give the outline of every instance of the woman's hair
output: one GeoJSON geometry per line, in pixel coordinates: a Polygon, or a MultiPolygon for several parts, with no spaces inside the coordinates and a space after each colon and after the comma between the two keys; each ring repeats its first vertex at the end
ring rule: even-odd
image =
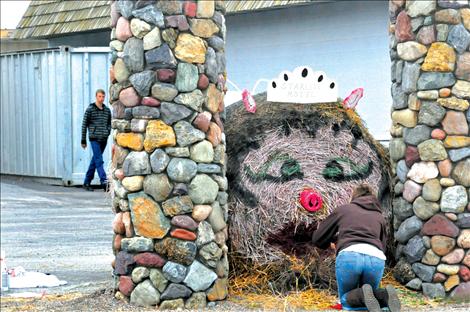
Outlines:
{"type": "Polygon", "coordinates": [[[352,199],[363,196],[374,195],[375,197],[375,193],[373,189],[370,185],[363,183],[365,184],[361,184],[354,188],[353,192],[352,193],[352,199]]]}

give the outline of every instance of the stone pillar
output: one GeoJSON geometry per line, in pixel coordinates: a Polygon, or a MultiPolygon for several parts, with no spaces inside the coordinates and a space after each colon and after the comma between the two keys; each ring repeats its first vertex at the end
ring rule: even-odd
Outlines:
{"type": "Polygon", "coordinates": [[[469,133],[470,113],[469,109],[470,89],[470,10],[468,1],[443,0],[433,1],[402,1],[394,0],[390,3],[390,40],[392,67],[392,91],[393,101],[390,152],[396,177],[395,198],[393,203],[395,238],[398,244],[396,255],[398,263],[394,270],[396,278],[411,289],[422,290],[425,295],[433,298],[449,296],[470,299],[470,140],[469,133]]]}
{"type": "Polygon", "coordinates": [[[110,97],[113,113],[112,125],[114,142],[111,173],[113,186],[115,219],[113,223],[115,260],[113,264],[116,278],[116,297],[127,300],[136,305],[195,309],[206,307],[207,303],[224,299],[227,295],[228,260],[227,255],[227,180],[225,176],[225,137],[223,133],[225,77],[225,30],[224,5],[222,1],[116,1],[111,4],[112,26],[111,44],[112,56],[110,97]]]}

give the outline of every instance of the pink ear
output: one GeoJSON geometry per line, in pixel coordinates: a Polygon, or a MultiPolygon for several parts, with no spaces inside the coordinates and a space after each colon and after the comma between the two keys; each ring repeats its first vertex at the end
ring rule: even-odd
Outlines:
{"type": "Polygon", "coordinates": [[[305,189],[307,190],[303,190],[300,194],[300,202],[303,208],[310,212],[315,212],[321,209],[322,207],[322,197],[312,189],[305,189]]]}
{"type": "Polygon", "coordinates": [[[343,101],[343,107],[347,109],[354,109],[357,105],[359,101],[363,96],[363,88],[358,88],[354,90],[353,90],[349,96],[343,101]]]}
{"type": "Polygon", "coordinates": [[[246,110],[251,113],[255,113],[256,111],[256,103],[252,95],[245,89],[244,89],[242,93],[242,99],[246,110]]]}

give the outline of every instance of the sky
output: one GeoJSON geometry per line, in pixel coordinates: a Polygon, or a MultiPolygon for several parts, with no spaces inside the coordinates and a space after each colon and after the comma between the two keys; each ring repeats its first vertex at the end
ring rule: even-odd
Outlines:
{"type": "Polygon", "coordinates": [[[0,28],[5,29],[15,29],[20,20],[27,8],[30,2],[29,0],[0,0],[0,14],[1,12],[0,21],[0,28]]]}

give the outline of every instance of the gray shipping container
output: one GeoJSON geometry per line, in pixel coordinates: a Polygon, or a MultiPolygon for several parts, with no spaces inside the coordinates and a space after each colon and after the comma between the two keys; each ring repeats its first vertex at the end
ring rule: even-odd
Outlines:
{"type": "MultiPolygon", "coordinates": [[[[36,177],[55,184],[73,185],[82,184],[91,156],[91,149],[83,150],[80,145],[82,117],[87,106],[94,101],[96,89],[100,88],[108,92],[109,84],[110,52],[108,48],[80,48],[60,47],[54,48],[12,53],[0,55],[1,65],[1,161],[0,172],[3,174],[36,177]]],[[[111,156],[111,136],[104,157],[106,168],[109,164],[111,156]]],[[[96,174],[94,182],[98,182],[96,174]]],[[[108,93],[105,102],[108,103],[108,93]]]]}

